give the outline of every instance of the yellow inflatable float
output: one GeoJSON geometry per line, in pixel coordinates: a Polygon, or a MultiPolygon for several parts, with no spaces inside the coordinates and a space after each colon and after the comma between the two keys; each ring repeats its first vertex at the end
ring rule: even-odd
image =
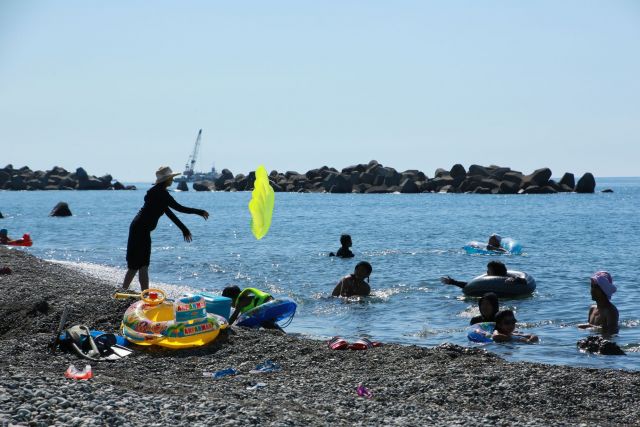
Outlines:
{"type": "Polygon", "coordinates": [[[141,299],[130,306],[125,313],[121,326],[122,335],[129,341],[138,345],[155,345],[175,349],[181,349],[202,346],[214,340],[221,330],[228,327],[228,323],[223,317],[206,312],[206,300],[200,295],[184,296],[172,302],[167,301],[165,292],[158,289],[147,289],[140,294],[141,299]]]}

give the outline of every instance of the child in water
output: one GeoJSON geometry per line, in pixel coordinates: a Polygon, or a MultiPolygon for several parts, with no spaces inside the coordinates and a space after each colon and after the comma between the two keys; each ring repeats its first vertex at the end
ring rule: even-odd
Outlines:
{"type": "Polygon", "coordinates": [[[356,266],[353,273],[341,279],[332,292],[332,296],[336,297],[369,296],[371,289],[369,283],[369,277],[372,272],[372,268],[371,264],[365,261],[361,261],[356,266]]]}
{"type": "Polygon", "coordinates": [[[485,294],[479,299],[478,303],[480,314],[481,315],[475,316],[471,319],[470,324],[471,325],[484,322],[495,322],[495,317],[499,310],[499,301],[497,296],[494,292],[490,292],[485,294]]]}
{"type": "Polygon", "coordinates": [[[612,295],[617,289],[613,282],[611,275],[605,271],[598,271],[592,275],[590,280],[591,286],[591,297],[597,304],[590,307],[588,315],[588,323],[577,326],[582,329],[591,328],[600,328],[604,334],[613,334],[618,333],[618,326],[619,314],[617,309],[610,301],[612,295]]]}
{"type": "Polygon", "coordinates": [[[340,238],[341,248],[334,254],[332,251],[328,256],[335,256],[343,258],[350,258],[354,257],[354,255],[349,248],[352,246],[352,240],[350,235],[346,234],[342,234],[340,238]]]}
{"type": "Polygon", "coordinates": [[[537,336],[532,334],[523,334],[515,331],[515,327],[517,321],[512,310],[504,310],[497,313],[495,317],[496,326],[495,327],[492,338],[495,342],[503,342],[516,341],[528,343],[537,343],[539,340],[537,336]]]}
{"type": "MultiPolygon", "coordinates": [[[[492,276],[507,277],[507,269],[505,264],[501,262],[497,261],[490,261],[487,265],[487,276],[492,276]]],[[[441,283],[450,285],[454,285],[458,287],[463,288],[467,285],[468,282],[454,280],[449,276],[444,276],[440,278],[441,283]]],[[[510,277],[504,282],[515,284],[522,283],[526,283],[526,279],[519,277],[510,277]]]]}

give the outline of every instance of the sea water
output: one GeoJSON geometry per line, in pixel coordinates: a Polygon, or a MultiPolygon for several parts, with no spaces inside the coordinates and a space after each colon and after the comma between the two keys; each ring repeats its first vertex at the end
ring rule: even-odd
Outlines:
{"type": "MultiPolygon", "coordinates": [[[[459,280],[469,280],[485,271],[488,260],[502,260],[509,268],[528,272],[537,280],[537,289],[531,297],[501,300],[502,307],[515,310],[520,331],[540,335],[540,345],[483,345],[507,359],[582,366],[640,370],[640,294],[638,252],[640,229],[637,213],[640,202],[640,178],[598,179],[598,189],[610,187],[615,193],[538,195],[390,194],[385,195],[277,193],[271,231],[259,242],[250,233],[249,192],[176,192],[172,194],[181,205],[209,210],[208,222],[197,216],[177,214],[193,233],[193,243],[184,243],[180,230],[164,216],[152,236],[153,246],[150,274],[151,282],[178,285],[182,288],[219,292],[227,285],[261,288],[277,296],[288,296],[298,303],[298,312],[286,331],[324,340],[337,334],[350,339],[365,336],[384,342],[433,346],[446,342],[475,347],[465,337],[470,317],[478,313],[476,299],[463,297],[459,288],[441,284],[439,278],[445,274],[459,280]],[[629,355],[620,357],[583,354],[576,349],[576,342],[590,333],[575,326],[585,321],[591,301],[589,276],[597,270],[609,270],[619,291],[612,297],[620,313],[620,334],[614,339],[629,355]],[[332,299],[331,292],[341,277],[352,272],[357,261],[367,260],[374,266],[370,281],[373,296],[357,300],[332,299]],[[523,245],[524,255],[467,255],[461,247],[470,240],[485,240],[493,233],[514,238],[523,245]],[[356,258],[346,260],[327,256],[338,249],[341,233],[350,233],[356,258]]],[[[0,192],[0,210],[5,217],[0,223],[15,238],[29,231],[35,245],[25,250],[41,258],[68,262],[119,283],[124,275],[128,226],[141,206],[147,185],[139,185],[139,191],[0,192]],[[49,218],[48,213],[58,201],[67,201],[74,215],[67,218],[49,218]]]]}

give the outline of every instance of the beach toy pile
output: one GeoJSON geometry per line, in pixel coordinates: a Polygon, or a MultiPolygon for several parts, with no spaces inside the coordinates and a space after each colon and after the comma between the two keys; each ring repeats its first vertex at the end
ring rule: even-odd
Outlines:
{"type": "Polygon", "coordinates": [[[212,313],[208,313],[206,309],[207,303],[202,295],[189,295],[179,298],[172,302],[168,301],[164,292],[158,289],[147,289],[141,293],[141,300],[134,303],[126,310],[121,326],[121,333],[129,341],[137,345],[156,345],[173,349],[181,349],[202,346],[215,340],[221,330],[228,327],[228,321],[223,317],[212,313]]]}

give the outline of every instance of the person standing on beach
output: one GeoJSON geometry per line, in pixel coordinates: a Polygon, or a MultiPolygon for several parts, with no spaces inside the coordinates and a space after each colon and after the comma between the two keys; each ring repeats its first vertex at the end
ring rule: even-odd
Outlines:
{"type": "Polygon", "coordinates": [[[146,193],[143,206],[130,224],[126,256],[128,269],[121,288],[127,290],[137,272],[141,291],[148,289],[149,285],[148,267],[150,263],[151,247],[151,233],[156,227],[161,216],[165,214],[182,231],[185,242],[191,242],[192,236],[189,230],[178,218],[173,212],[171,208],[183,213],[199,215],[206,220],[209,216],[208,212],[204,210],[185,207],[176,202],[167,190],[173,183],[173,178],[181,174],[172,172],[170,167],[162,166],[156,172],[156,181],[154,186],[146,193]]]}
{"type": "Polygon", "coordinates": [[[578,327],[583,329],[592,328],[600,328],[604,334],[613,334],[618,333],[619,327],[618,328],[619,313],[617,309],[610,301],[612,295],[617,289],[610,274],[605,271],[598,271],[592,275],[590,279],[591,289],[591,297],[597,304],[590,307],[588,315],[588,323],[578,325],[578,327]]]}

